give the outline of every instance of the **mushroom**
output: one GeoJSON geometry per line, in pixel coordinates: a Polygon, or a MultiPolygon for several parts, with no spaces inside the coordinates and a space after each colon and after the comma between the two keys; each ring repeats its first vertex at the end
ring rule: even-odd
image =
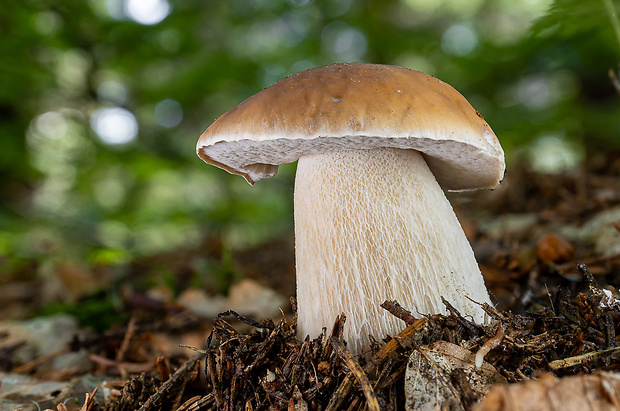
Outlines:
{"type": "Polygon", "coordinates": [[[370,335],[380,338],[400,332],[402,322],[379,307],[387,299],[394,299],[417,314],[445,313],[444,298],[463,314],[480,323],[486,318],[478,303],[491,303],[484,281],[471,248],[443,190],[467,190],[496,187],[503,177],[505,165],[503,151],[491,128],[465,98],[449,85],[425,73],[395,66],[353,63],[331,65],[299,72],[280,81],[252,96],[214,121],[201,136],[197,145],[197,153],[206,162],[243,177],[250,183],[275,175],[279,165],[298,160],[295,183],[294,202],[298,316],[298,337],[316,336],[342,313],[348,316],[344,336],[352,353],[361,353],[370,346],[370,335]]]}

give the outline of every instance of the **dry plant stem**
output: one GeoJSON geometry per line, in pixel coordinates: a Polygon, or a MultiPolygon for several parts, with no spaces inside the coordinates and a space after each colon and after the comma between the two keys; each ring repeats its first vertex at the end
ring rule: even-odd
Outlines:
{"type": "MultiPolygon", "coordinates": [[[[85,401],[83,405],[79,411],[90,411],[94,409],[92,408],[99,404],[95,401],[95,395],[99,387],[95,387],[92,393],[85,393],[85,401]]],[[[65,403],[58,403],[56,409],[58,411],[69,411],[65,403]]],[[[37,403],[37,409],[40,409],[37,403]]],[[[95,409],[99,410],[100,408],[98,407],[95,409]]]]}
{"type": "Polygon", "coordinates": [[[120,363],[124,358],[127,350],[129,346],[131,340],[135,334],[136,330],[136,319],[134,315],[130,320],[127,327],[123,340],[120,347],[117,352],[116,357],[116,361],[120,363]]]}
{"type": "Polygon", "coordinates": [[[70,351],[69,347],[64,347],[54,352],[37,358],[14,369],[12,372],[18,374],[25,374],[29,373],[35,369],[35,368],[44,363],[70,351]]]}
{"type": "Polygon", "coordinates": [[[221,392],[221,388],[219,383],[220,379],[217,371],[218,367],[216,363],[214,355],[208,355],[206,359],[208,373],[211,377],[211,383],[214,397],[218,407],[220,407],[223,405],[224,401],[219,394],[221,392]]]}
{"type": "MultiPolygon", "coordinates": [[[[426,318],[422,318],[406,328],[400,333],[394,337],[379,350],[368,362],[363,369],[366,374],[373,374],[379,365],[398,353],[402,347],[409,347],[412,343],[413,338],[422,330],[428,321],[426,318]]],[[[348,396],[353,386],[354,378],[352,374],[348,374],[336,390],[325,411],[333,411],[341,409],[341,406],[348,396]]]]}
{"type": "Polygon", "coordinates": [[[141,363],[136,363],[120,362],[95,354],[89,354],[89,360],[103,367],[114,367],[120,370],[123,370],[128,373],[138,373],[147,372],[151,371],[154,367],[152,361],[145,362],[141,363]]]}
{"type": "Polygon", "coordinates": [[[380,409],[376,393],[373,390],[367,375],[364,372],[349,350],[344,345],[340,340],[331,337],[330,341],[335,351],[345,363],[360,385],[366,399],[366,404],[369,411],[380,411],[380,409]]]}
{"type": "Polygon", "coordinates": [[[118,364],[118,369],[122,379],[127,379],[128,371],[122,366],[123,362],[122,362],[129,347],[131,340],[134,336],[136,332],[136,317],[132,316],[127,327],[127,329],[122,342],[118,351],[116,355],[116,360],[118,364]]]}
{"type": "MultiPolygon", "coordinates": [[[[79,411],[90,411],[97,405],[98,405],[96,401],[95,400],[95,396],[98,390],[98,386],[97,388],[96,386],[92,393],[86,393],[85,401],[83,405],[80,409],[79,411]]],[[[66,411],[67,407],[62,404],[66,411]]],[[[60,403],[59,406],[60,408],[60,403]]]]}
{"type": "Polygon", "coordinates": [[[298,316],[298,336],[303,339],[307,334],[314,338],[341,313],[347,314],[347,326],[343,334],[352,353],[358,354],[370,345],[369,334],[379,338],[398,333],[402,326],[401,321],[380,308],[379,304],[392,297],[416,313],[430,314],[447,312],[440,297],[445,296],[462,314],[480,323],[484,321],[484,311],[466,297],[481,303],[491,303],[472,250],[449,202],[421,154],[417,151],[388,148],[370,150],[350,150],[305,156],[298,161],[295,189],[295,218],[298,316]],[[324,290],[337,290],[335,295],[324,290]]]}
{"type": "Polygon", "coordinates": [[[576,356],[553,361],[548,364],[551,369],[555,370],[579,365],[587,363],[587,362],[603,358],[609,357],[620,351],[620,347],[616,347],[610,349],[599,351],[592,352],[576,356]]]}
{"type": "Polygon", "coordinates": [[[243,373],[248,373],[258,364],[262,361],[269,352],[279,332],[279,328],[275,328],[271,333],[265,342],[261,346],[259,351],[256,355],[253,362],[249,365],[244,368],[243,373]]]}
{"type": "Polygon", "coordinates": [[[153,395],[140,407],[138,411],[147,411],[154,408],[159,401],[175,384],[179,379],[183,378],[194,369],[194,368],[206,355],[202,353],[198,353],[185,364],[176,371],[166,382],[161,385],[153,395]]]}
{"type": "Polygon", "coordinates": [[[168,366],[168,364],[165,357],[158,357],[156,360],[156,364],[162,381],[166,381],[169,378],[170,374],[170,370],[168,366]]]}
{"type": "Polygon", "coordinates": [[[411,325],[418,319],[411,315],[411,312],[402,307],[397,301],[386,300],[385,302],[381,304],[381,308],[383,308],[388,311],[392,315],[403,320],[407,325],[411,325]]]}
{"type": "Polygon", "coordinates": [[[577,269],[583,276],[587,283],[591,286],[596,287],[598,286],[596,280],[592,274],[589,270],[586,264],[582,263],[581,263],[577,265],[577,269]]]}
{"type": "Polygon", "coordinates": [[[204,396],[196,396],[187,401],[180,407],[179,407],[177,411],[196,411],[204,409],[203,407],[210,405],[214,400],[214,393],[209,394],[204,396]]]}
{"type": "Polygon", "coordinates": [[[172,411],[176,411],[181,405],[182,400],[186,390],[188,382],[191,380],[189,379],[195,378],[198,374],[196,370],[190,371],[190,373],[194,375],[189,375],[186,377],[182,379],[181,387],[180,388],[177,393],[172,405],[171,410],[172,411]]]}
{"type": "MultiPolygon", "coordinates": [[[[601,257],[597,256],[582,259],[582,263],[579,265],[592,266],[596,266],[600,264],[609,264],[614,262],[620,259],[620,253],[610,255],[601,257]]],[[[558,266],[563,273],[574,272],[575,268],[575,262],[570,262],[558,266]]]]}
{"type": "Polygon", "coordinates": [[[510,320],[509,319],[503,314],[498,311],[492,306],[486,303],[482,304],[482,308],[485,312],[489,316],[504,323],[510,320]]]}
{"type": "MultiPolygon", "coordinates": [[[[577,271],[583,274],[579,268],[579,266],[596,266],[602,264],[611,264],[620,259],[620,253],[617,253],[606,256],[600,257],[596,256],[582,259],[580,264],[577,265],[577,271]]],[[[574,272],[575,268],[575,263],[571,261],[567,263],[559,265],[558,268],[565,274],[574,272]]]]}

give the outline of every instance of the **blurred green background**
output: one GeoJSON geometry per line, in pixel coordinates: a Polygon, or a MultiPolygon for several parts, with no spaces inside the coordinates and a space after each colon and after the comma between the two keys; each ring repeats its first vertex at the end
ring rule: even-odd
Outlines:
{"type": "Polygon", "coordinates": [[[83,270],[118,267],[117,277],[123,279],[122,269],[136,259],[199,246],[208,238],[217,238],[223,250],[215,267],[201,269],[228,273],[231,251],[254,246],[292,232],[292,184],[295,165],[281,167],[278,176],[250,187],[243,179],[202,163],[195,155],[195,141],[212,120],[259,90],[296,71],[331,63],[355,61],[394,64],[427,72],[455,86],[489,122],[504,145],[509,165],[521,160],[550,173],[570,167],[595,152],[620,147],[620,96],[611,78],[618,75],[620,53],[619,1],[615,0],[217,0],[4,0],[0,20],[0,284],[44,276],[60,261],[70,261],[83,270]]]}

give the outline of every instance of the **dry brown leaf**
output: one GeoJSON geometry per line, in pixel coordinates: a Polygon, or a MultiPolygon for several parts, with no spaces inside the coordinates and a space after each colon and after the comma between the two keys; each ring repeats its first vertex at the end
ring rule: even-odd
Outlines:
{"type": "Polygon", "coordinates": [[[542,261],[547,262],[562,263],[571,260],[575,255],[576,249],[563,237],[556,234],[547,234],[538,240],[535,250],[537,257],[542,261]]]}
{"type": "Polygon", "coordinates": [[[474,407],[474,411],[568,411],[605,411],[620,410],[620,374],[607,372],[599,372],[594,374],[572,376],[559,379],[551,374],[544,374],[538,379],[507,385],[501,385],[493,387],[483,402],[474,407]]]}
{"type": "Polygon", "coordinates": [[[413,352],[408,361],[405,377],[406,410],[435,410],[440,409],[461,410],[468,409],[471,404],[486,394],[492,385],[506,383],[506,379],[498,373],[496,369],[486,362],[479,368],[475,368],[475,356],[472,352],[457,345],[443,341],[439,341],[429,346],[423,346],[413,352]]]}

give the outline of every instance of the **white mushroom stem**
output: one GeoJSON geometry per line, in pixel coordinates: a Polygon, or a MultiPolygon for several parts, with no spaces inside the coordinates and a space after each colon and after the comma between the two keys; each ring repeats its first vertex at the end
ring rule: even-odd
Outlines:
{"type": "Polygon", "coordinates": [[[472,250],[447,198],[419,152],[412,150],[382,148],[370,150],[351,150],[304,156],[298,162],[295,189],[295,219],[298,315],[298,335],[303,339],[307,334],[313,338],[319,335],[323,327],[330,327],[338,314],[345,313],[347,317],[344,336],[352,353],[359,353],[369,347],[369,333],[378,339],[397,334],[405,325],[379,306],[387,299],[394,299],[414,314],[445,313],[442,296],[464,315],[480,323],[484,321],[484,311],[465,297],[481,303],[491,302],[472,250]]]}

